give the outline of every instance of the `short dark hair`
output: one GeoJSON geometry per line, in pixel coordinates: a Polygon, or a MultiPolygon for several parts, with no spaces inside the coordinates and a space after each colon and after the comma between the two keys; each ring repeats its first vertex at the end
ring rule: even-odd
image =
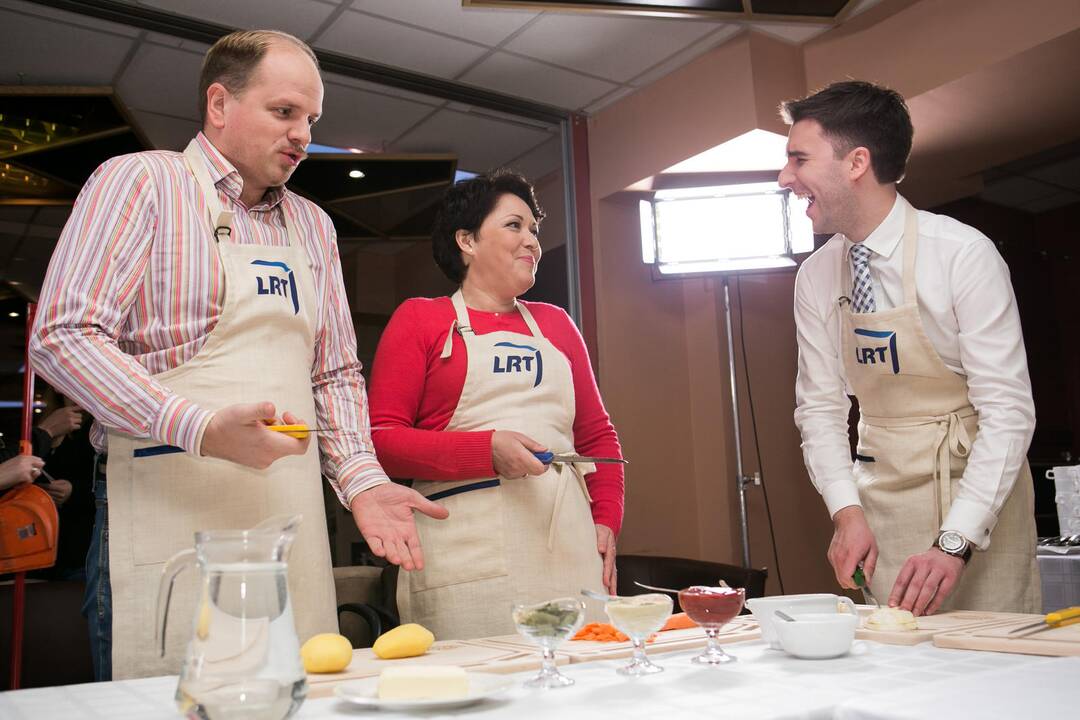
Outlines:
{"type": "Polygon", "coordinates": [[[503,195],[510,194],[519,198],[529,207],[538,224],[543,218],[544,214],[537,201],[533,187],[523,175],[509,169],[497,169],[457,183],[447,189],[437,213],[431,236],[433,256],[437,265],[450,280],[459,284],[464,280],[467,270],[456,240],[456,233],[460,230],[475,233],[503,195]]]}
{"type": "Polygon", "coordinates": [[[903,177],[912,146],[913,128],[909,111],[902,96],[894,90],[868,82],[852,80],[834,83],[802,99],[785,101],[781,104],[780,113],[786,123],[790,125],[803,120],[813,120],[819,123],[825,135],[830,139],[837,157],[841,157],[856,147],[865,147],[870,151],[871,167],[879,184],[899,182],[903,177]]]}
{"type": "Polygon", "coordinates": [[[273,30],[236,31],[220,38],[207,52],[202,63],[199,80],[199,101],[200,118],[205,122],[207,105],[207,89],[215,82],[221,83],[232,95],[241,94],[250,81],[256,68],[271,46],[277,43],[291,45],[306,54],[318,68],[318,60],[309,46],[297,37],[284,32],[273,30]]]}

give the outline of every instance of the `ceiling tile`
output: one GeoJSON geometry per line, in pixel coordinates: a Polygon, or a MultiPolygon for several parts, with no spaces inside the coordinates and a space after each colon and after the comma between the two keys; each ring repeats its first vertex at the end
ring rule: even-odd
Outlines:
{"type": "Polygon", "coordinates": [[[620,82],[625,82],[701,38],[719,26],[715,23],[700,21],[588,16],[579,13],[570,15],[546,14],[507,44],[504,49],[519,53],[578,71],[620,82]]]}
{"type": "Polygon", "coordinates": [[[352,8],[463,38],[494,47],[534,18],[538,13],[498,9],[463,8],[459,0],[412,0],[405,2],[398,0],[354,0],[352,8]]]}
{"type": "Polygon", "coordinates": [[[394,22],[355,12],[345,12],[333,23],[320,38],[317,44],[321,48],[391,66],[399,67],[443,78],[453,78],[488,51],[481,46],[410,28],[394,22]]]}
{"type": "Polygon", "coordinates": [[[1021,207],[1024,203],[1046,197],[1055,193],[1054,189],[1033,180],[1020,176],[1007,176],[986,185],[979,195],[984,200],[998,204],[1014,207],[1021,207]]]}
{"type": "Polygon", "coordinates": [[[382,148],[432,111],[433,106],[332,84],[327,86],[323,104],[323,115],[313,130],[313,141],[325,145],[371,149],[382,148]]]}
{"type": "Polygon", "coordinates": [[[328,87],[334,85],[363,90],[373,93],[430,105],[433,107],[445,104],[445,100],[437,97],[364,80],[336,74],[323,72],[323,81],[328,87]]]}
{"type": "Polygon", "coordinates": [[[568,109],[577,109],[587,105],[616,87],[613,83],[584,76],[532,60],[500,52],[495,52],[460,78],[462,82],[547,104],[568,109]]]}
{"type": "Polygon", "coordinates": [[[315,0],[290,0],[286,2],[267,2],[261,0],[178,0],[138,0],[141,5],[188,17],[236,28],[250,29],[267,28],[284,31],[305,39],[312,35],[334,10],[337,5],[315,0]]]}
{"type": "Polygon", "coordinates": [[[202,61],[200,54],[144,43],[139,49],[117,84],[118,93],[128,107],[147,110],[193,120],[198,120],[198,78],[202,61]]]}
{"type": "Polygon", "coordinates": [[[134,39],[82,28],[17,12],[0,9],[0,27],[5,27],[4,40],[0,45],[0,84],[89,85],[109,85],[133,43],[134,39]]]}
{"type": "Polygon", "coordinates": [[[454,153],[459,157],[458,168],[473,172],[481,172],[503,165],[542,142],[550,134],[545,131],[502,121],[480,115],[446,110],[440,110],[388,150],[393,152],[440,153],[454,153]]]}
{"type": "Polygon", "coordinates": [[[0,8],[23,12],[40,18],[54,20],[81,28],[97,30],[127,37],[135,37],[140,33],[139,29],[125,25],[97,19],[74,13],[20,0],[0,0],[0,8]]]}
{"type": "Polygon", "coordinates": [[[596,101],[584,108],[585,113],[591,115],[603,108],[614,103],[638,90],[640,88],[632,87],[621,87],[616,90],[596,100],[596,101]]]}
{"type": "Polygon", "coordinates": [[[656,81],[690,62],[699,56],[721,45],[739,33],[742,28],[733,24],[727,24],[719,27],[716,31],[684,49],[677,52],[631,80],[631,84],[637,87],[643,87],[656,81]]]}
{"type": "Polygon", "coordinates": [[[145,111],[133,110],[132,114],[138,126],[151,143],[155,149],[182,151],[187,144],[198,132],[201,128],[201,124],[193,120],[187,120],[145,111]]]}
{"type": "Polygon", "coordinates": [[[833,26],[826,24],[796,23],[753,23],[748,26],[754,30],[764,33],[796,45],[799,45],[829,30],[833,26]]]}
{"type": "Polygon", "coordinates": [[[1080,191],[1080,157],[1073,157],[1063,161],[1051,164],[1029,171],[1025,174],[1039,180],[1076,191],[1080,191]]]}
{"type": "Polygon", "coordinates": [[[1034,200],[1024,203],[1019,207],[1033,213],[1040,213],[1080,202],[1080,194],[1066,191],[1060,191],[1039,199],[1034,200]]]}
{"type": "Polygon", "coordinates": [[[556,136],[516,158],[508,160],[506,164],[526,176],[533,183],[561,168],[563,163],[561,138],[556,136]]]}

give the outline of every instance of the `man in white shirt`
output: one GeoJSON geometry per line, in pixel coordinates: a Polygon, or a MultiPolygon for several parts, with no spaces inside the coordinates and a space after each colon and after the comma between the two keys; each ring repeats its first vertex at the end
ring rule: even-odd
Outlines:
{"type": "Polygon", "coordinates": [[[1035,420],[1021,327],[1007,267],[990,241],[975,229],[947,217],[913,209],[897,191],[911,149],[913,128],[902,96],[864,81],[837,82],[806,98],[783,103],[781,113],[790,127],[787,164],[778,177],[781,185],[810,200],[807,211],[815,232],[836,234],[802,265],[795,284],[795,316],[800,353],[795,414],[809,475],[825,501],[836,528],[827,556],[842,587],[855,588],[853,574],[860,564],[876,596],[921,616],[946,608],[1033,612],[1040,610],[1040,588],[1036,563],[1032,481],[1025,457],[1035,420]],[[856,395],[860,404],[859,443],[853,464],[849,444],[849,395],[856,395]]]}

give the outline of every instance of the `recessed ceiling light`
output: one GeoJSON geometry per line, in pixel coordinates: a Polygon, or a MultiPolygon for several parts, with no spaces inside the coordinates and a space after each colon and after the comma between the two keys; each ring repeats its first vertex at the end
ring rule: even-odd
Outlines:
{"type": "Polygon", "coordinates": [[[19,313],[14,311],[10,312],[9,312],[8,316],[14,318],[15,318],[19,317],[19,313]]]}
{"type": "Polygon", "coordinates": [[[366,176],[362,171],[356,169],[349,171],[348,176],[353,179],[360,179],[366,176]]]}

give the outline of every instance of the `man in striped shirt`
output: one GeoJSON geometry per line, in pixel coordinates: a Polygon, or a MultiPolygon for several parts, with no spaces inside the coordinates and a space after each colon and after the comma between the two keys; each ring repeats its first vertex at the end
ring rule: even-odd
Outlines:
{"type": "MultiPolygon", "coordinates": [[[[106,496],[103,473],[96,487],[99,508],[94,547],[88,560],[88,612],[98,678],[109,679],[111,608],[106,500],[118,492],[115,437],[135,439],[134,455],[176,451],[167,462],[193,462],[181,477],[216,473],[223,466],[272,475],[277,460],[306,453],[309,441],[266,430],[267,422],[300,420],[335,431],[318,435],[321,468],[374,552],[407,570],[422,567],[423,558],[412,517],[413,509],[442,518],[446,511],[408,488],[390,483],[376,459],[370,437],[367,402],[341,271],[334,227],[325,212],[283,187],[304,154],[321,111],[323,87],[314,54],[303,42],[283,33],[253,30],[223,37],[206,55],[200,80],[200,104],[205,126],[184,154],[156,151],[114,158],[101,166],[86,183],[59,240],[44,283],[30,348],[34,368],[96,417],[91,440],[101,454],[113,451],[108,466],[112,486],[106,496]],[[310,276],[301,314],[295,288],[281,313],[287,336],[311,338],[309,347],[235,345],[239,336],[232,324],[237,314],[257,325],[255,282],[249,302],[234,296],[239,286],[225,255],[246,245],[277,254],[300,249],[296,283],[310,276]],[[272,372],[274,352],[298,357],[315,417],[295,417],[305,407],[275,407],[266,393],[221,405],[215,401],[234,391],[235,386],[212,388],[223,334],[233,342],[223,362],[226,367],[246,366],[253,379],[272,372]],[[199,387],[211,386],[204,395],[184,391],[189,385],[177,379],[201,370],[199,387]]],[[[244,263],[284,267],[291,274],[270,280],[269,288],[286,289],[293,276],[283,262],[244,263]]],[[[213,521],[197,515],[188,519],[187,543],[193,531],[214,527],[213,521]]],[[[134,518],[138,540],[138,524],[159,522],[155,517],[134,518]]],[[[321,511],[304,524],[326,523],[321,511]]],[[[222,476],[221,489],[234,487],[230,476],[222,476]]],[[[159,492],[170,496],[182,481],[159,492]]],[[[177,468],[172,463],[157,475],[167,475],[177,468]]],[[[274,512],[297,511],[269,505],[274,512]]],[[[200,498],[181,507],[204,504],[200,498]]]]}

